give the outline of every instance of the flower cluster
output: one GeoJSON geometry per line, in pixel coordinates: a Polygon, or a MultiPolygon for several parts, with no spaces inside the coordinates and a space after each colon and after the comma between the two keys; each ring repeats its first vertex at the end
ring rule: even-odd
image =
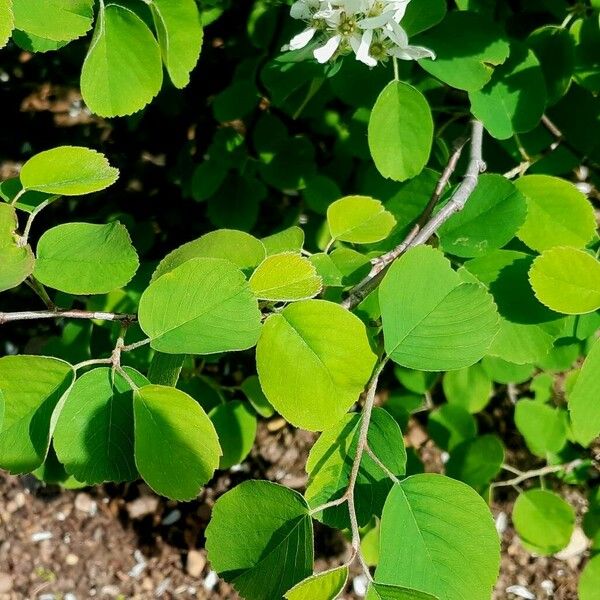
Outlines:
{"type": "Polygon", "coordinates": [[[325,63],[336,57],[354,52],[356,59],[371,67],[376,66],[379,61],[384,61],[391,57],[406,60],[418,60],[424,58],[435,58],[435,54],[427,48],[409,45],[407,34],[400,24],[410,0],[296,0],[291,8],[291,17],[307,22],[306,29],[294,37],[284,49],[295,50],[303,48],[314,39],[320,43],[314,51],[314,56],[318,62],[325,63]]]}

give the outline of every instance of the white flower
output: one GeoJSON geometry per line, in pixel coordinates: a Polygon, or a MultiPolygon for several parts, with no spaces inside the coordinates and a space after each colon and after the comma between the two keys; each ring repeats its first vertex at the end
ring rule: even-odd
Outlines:
{"type": "Polygon", "coordinates": [[[283,49],[296,50],[303,48],[313,40],[318,40],[319,46],[312,52],[318,62],[325,63],[336,57],[354,52],[356,59],[373,68],[380,61],[385,61],[390,57],[406,60],[419,60],[423,58],[435,58],[435,54],[429,49],[417,46],[411,46],[408,42],[408,36],[400,24],[410,0],[298,0],[291,6],[291,17],[305,21],[307,27],[293,38],[283,49]]]}

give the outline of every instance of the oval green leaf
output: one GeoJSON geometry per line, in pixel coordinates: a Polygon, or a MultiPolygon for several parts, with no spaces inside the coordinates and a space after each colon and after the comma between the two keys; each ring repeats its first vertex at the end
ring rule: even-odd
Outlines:
{"type": "Polygon", "coordinates": [[[447,401],[451,404],[455,404],[464,408],[471,413],[477,413],[484,409],[490,400],[493,392],[493,388],[492,381],[480,364],[462,369],[448,372],[444,375],[443,382],[443,388],[447,401]]]}
{"type": "Polygon", "coordinates": [[[12,0],[0,0],[0,49],[4,47],[8,42],[13,31],[14,25],[14,17],[12,9],[12,0]]]}
{"type": "Polygon", "coordinates": [[[375,364],[375,356],[371,350],[363,323],[355,316],[334,303],[318,300],[308,300],[292,304],[279,313],[270,316],[265,323],[257,347],[257,368],[261,386],[268,400],[285,419],[296,426],[311,430],[323,430],[337,423],[362,392],[375,364]]]}
{"type": "Polygon", "coordinates": [[[2,265],[0,271],[0,292],[13,288],[21,284],[34,271],[35,258],[29,245],[22,246],[17,243],[18,237],[16,233],[16,229],[18,225],[17,216],[14,207],[0,202],[0,264],[2,265]]]}
{"type": "Polygon", "coordinates": [[[157,493],[178,500],[190,500],[196,497],[205,483],[210,480],[218,466],[221,450],[214,426],[204,411],[195,400],[183,392],[174,388],[158,385],[146,385],[134,392],[135,454],[135,462],[140,474],[149,486],[157,493]]]}
{"type": "Polygon", "coordinates": [[[171,354],[205,354],[248,349],[256,344],[261,330],[261,316],[257,303],[242,272],[228,260],[213,258],[194,258],[156,280],[145,290],[140,301],[138,317],[143,330],[151,339],[151,345],[155,350],[171,354]]]}
{"type": "Polygon", "coordinates": [[[598,555],[589,560],[580,576],[578,587],[579,600],[594,600],[596,597],[600,588],[600,555],[598,555]]]}
{"type": "Polygon", "coordinates": [[[25,473],[34,470],[43,463],[47,455],[55,419],[54,411],[73,385],[74,373],[72,366],[61,360],[40,356],[19,355],[0,358],[0,417],[0,459],[0,467],[14,473],[25,473]]]}
{"type": "Polygon", "coordinates": [[[575,525],[575,513],[572,507],[559,496],[549,491],[538,489],[534,489],[520,494],[513,508],[512,519],[516,530],[520,537],[523,544],[529,551],[542,555],[554,554],[567,546],[570,540],[575,525]]]}
{"type": "Polygon", "coordinates": [[[293,586],[311,575],[313,566],[313,528],[308,506],[300,494],[283,486],[264,481],[246,481],[223,495],[214,505],[211,521],[206,530],[206,546],[212,566],[221,577],[234,586],[242,597],[248,600],[271,600],[282,597],[293,586]]]}
{"type": "MultiPolygon", "coordinates": [[[[134,455],[133,400],[131,387],[118,372],[103,367],[94,369],[77,379],[66,400],[59,416],[53,438],[54,447],[59,460],[64,466],[66,471],[79,481],[89,484],[96,484],[108,481],[118,482],[134,480],[137,476],[134,455]]],[[[127,374],[137,385],[142,386],[149,383],[145,377],[133,369],[125,367],[127,374]]]]}
{"type": "Polygon", "coordinates": [[[384,177],[399,181],[404,181],[418,175],[426,165],[430,155],[433,141],[433,122],[431,110],[425,97],[416,89],[410,85],[399,81],[392,81],[386,86],[377,99],[370,117],[368,128],[368,139],[370,151],[377,168],[384,177]]]}
{"type": "Polygon", "coordinates": [[[124,286],[132,279],[139,265],[139,260],[125,225],[116,222],[103,225],[84,223],[69,223],[57,226],[45,232],[38,242],[34,275],[39,281],[48,286],[70,294],[103,294],[124,286]]]}
{"type": "Polygon", "coordinates": [[[20,179],[24,189],[55,195],[74,196],[86,194],[102,190],[110,186],[117,180],[119,173],[118,169],[111,167],[108,161],[104,155],[88,148],[75,146],[61,146],[35,155],[24,164],[20,174],[20,179]]]}
{"type": "Polygon", "coordinates": [[[283,595],[286,600],[336,600],[344,589],[348,578],[348,568],[346,565],[327,571],[315,574],[299,583],[283,595]]]}
{"type": "Polygon", "coordinates": [[[296,253],[287,252],[280,254],[276,254],[268,257],[259,265],[250,278],[249,283],[251,290],[258,299],[280,302],[289,302],[311,298],[320,293],[322,289],[322,280],[312,262],[296,253]]]}
{"type": "Polygon", "coordinates": [[[535,400],[528,400],[524,399],[517,402],[514,417],[517,428],[524,438],[527,446],[532,453],[542,458],[547,458],[551,454],[556,454],[561,451],[567,442],[568,426],[567,412],[562,409],[555,408],[535,400]]]}
{"type": "Polygon", "coordinates": [[[600,308],[600,262],[593,256],[584,251],[569,247],[556,247],[546,251],[534,261],[529,274],[531,284],[538,300],[551,309],[566,314],[575,315],[593,312],[600,308]]]}
{"type": "Polygon", "coordinates": [[[132,11],[117,4],[111,4],[104,8],[100,6],[93,38],[82,68],[81,77],[81,90],[84,101],[93,113],[106,117],[125,116],[138,111],[148,104],[160,91],[163,74],[160,47],[147,25],[132,11]]]}
{"type": "Polygon", "coordinates": [[[425,592],[446,600],[489,600],[497,577],[500,563],[500,543],[491,513],[483,499],[471,488],[465,484],[440,475],[424,474],[410,477],[394,486],[385,504],[381,524],[380,561],[375,574],[375,582],[403,586],[425,592]]]}
{"type": "Polygon", "coordinates": [[[382,314],[386,353],[397,363],[410,368],[429,371],[439,371],[457,369],[472,365],[486,354],[498,330],[498,314],[491,295],[479,284],[464,283],[441,252],[424,245],[411,250],[392,264],[379,289],[379,298],[382,314]]]}

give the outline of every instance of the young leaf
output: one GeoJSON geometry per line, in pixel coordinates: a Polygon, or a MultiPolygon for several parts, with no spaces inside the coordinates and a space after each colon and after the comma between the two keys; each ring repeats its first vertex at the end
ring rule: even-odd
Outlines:
{"type": "Polygon", "coordinates": [[[450,458],[446,464],[445,475],[464,482],[474,488],[479,490],[490,483],[500,472],[504,459],[504,447],[501,441],[496,435],[488,434],[464,442],[454,447],[451,452],[450,458]]]}
{"type": "Polygon", "coordinates": [[[306,258],[295,253],[287,252],[280,254],[276,254],[268,257],[259,265],[250,278],[249,283],[251,290],[258,299],[281,302],[290,302],[315,297],[322,289],[322,278],[318,276],[315,266],[306,258]]]}
{"type": "Polygon", "coordinates": [[[308,505],[299,493],[279,485],[264,481],[246,481],[223,495],[214,506],[211,521],[206,530],[206,546],[212,566],[220,576],[235,587],[241,596],[247,600],[271,600],[282,597],[286,591],[311,575],[313,566],[313,531],[308,505]]]}
{"type": "Polygon", "coordinates": [[[501,65],[509,56],[509,45],[498,26],[490,20],[472,12],[460,11],[453,11],[448,13],[443,21],[433,29],[415,39],[415,43],[432,49],[436,54],[436,61],[424,60],[419,62],[420,66],[428,72],[452,87],[469,91],[479,90],[490,80],[493,71],[492,65],[501,65]],[[467,31],[469,35],[458,35],[458,33],[467,31]]]}
{"type": "Polygon", "coordinates": [[[517,235],[528,247],[539,252],[561,245],[582,248],[592,239],[596,231],[596,223],[593,207],[584,194],[571,183],[562,179],[545,175],[529,175],[516,180],[516,187],[527,197],[528,211],[527,218],[517,235]]]}
{"type": "MultiPolygon", "coordinates": [[[[347,489],[358,440],[361,418],[359,414],[354,413],[345,416],[338,424],[323,432],[311,450],[306,465],[306,470],[309,477],[305,497],[311,507],[316,507],[341,497],[347,489]]],[[[397,423],[384,409],[374,408],[368,434],[369,446],[388,469],[399,477],[405,474],[407,457],[402,434],[397,423]]],[[[355,490],[355,500],[358,523],[362,526],[366,525],[374,515],[380,516],[386,498],[392,484],[386,473],[365,453],[362,459],[355,490]]],[[[341,505],[316,514],[315,518],[332,527],[344,529],[350,527],[347,505],[341,505]]]]}
{"type": "Polygon", "coordinates": [[[447,6],[445,0],[412,0],[406,8],[406,11],[401,23],[408,36],[411,37],[436,25],[443,20],[447,11],[447,6]]]}
{"type": "Polygon", "coordinates": [[[567,546],[571,537],[575,522],[575,513],[572,507],[559,496],[549,491],[538,489],[533,489],[520,494],[513,508],[512,519],[516,530],[525,548],[537,554],[548,555],[555,553],[567,546]]]}
{"type": "Polygon", "coordinates": [[[292,227],[266,237],[261,240],[265,247],[268,256],[288,252],[293,252],[300,253],[304,245],[305,237],[304,232],[299,226],[292,226],[292,227]]]}
{"type": "Polygon", "coordinates": [[[375,243],[384,239],[388,236],[396,224],[394,216],[386,210],[380,201],[366,196],[347,196],[331,204],[327,211],[327,219],[332,240],[361,244],[375,243]]]}
{"type": "Polygon", "coordinates": [[[556,454],[561,451],[567,442],[568,424],[567,413],[563,410],[546,405],[536,400],[521,400],[516,403],[515,414],[515,423],[519,431],[523,436],[527,446],[532,453],[546,459],[549,454],[556,454]]]}
{"type": "Polygon", "coordinates": [[[472,365],[485,355],[498,329],[498,316],[492,298],[483,287],[476,284],[462,283],[462,279],[451,267],[447,259],[438,251],[426,246],[422,246],[411,250],[392,264],[380,287],[379,297],[382,314],[386,353],[398,364],[415,369],[433,371],[457,369],[472,365]]]}
{"type": "Polygon", "coordinates": [[[285,419],[296,426],[315,431],[326,429],[338,422],[362,392],[375,364],[375,356],[370,348],[364,325],[358,318],[338,305],[320,300],[308,300],[292,304],[279,313],[271,315],[265,322],[257,347],[256,357],[258,374],[263,391],[271,404],[285,419]]]}
{"type": "Polygon", "coordinates": [[[14,18],[12,8],[12,0],[0,0],[0,49],[4,47],[8,42],[13,31],[14,25],[14,18]]]}
{"type": "Polygon", "coordinates": [[[124,286],[132,279],[139,265],[138,256],[125,226],[117,222],[104,225],[85,223],[68,223],[57,226],[45,232],[38,241],[37,250],[37,257],[34,274],[39,281],[51,287],[70,294],[103,294],[124,286]]]}
{"type": "Polygon", "coordinates": [[[72,366],[61,360],[40,356],[19,355],[0,358],[0,386],[2,393],[0,400],[0,415],[4,415],[0,422],[0,467],[16,474],[29,472],[40,466],[44,461],[47,455],[55,417],[53,413],[74,382],[74,372],[72,366]]]}
{"type": "Polygon", "coordinates": [[[18,224],[15,209],[11,206],[0,202],[0,264],[2,265],[0,271],[0,292],[16,287],[24,281],[34,270],[35,258],[29,245],[21,246],[18,245],[15,231],[18,224]]]}
{"type": "Polygon", "coordinates": [[[178,500],[190,500],[196,497],[205,483],[210,480],[218,466],[221,450],[214,426],[199,404],[192,398],[183,392],[174,388],[152,384],[141,387],[134,392],[135,454],[135,462],[140,474],[149,486],[157,493],[178,500]]]}
{"type": "Polygon", "coordinates": [[[428,432],[433,441],[442,449],[448,451],[452,451],[455,447],[464,442],[473,438],[477,435],[477,423],[473,416],[460,406],[452,404],[444,404],[430,413],[428,420],[428,432]]]}
{"type": "Polygon", "coordinates": [[[35,155],[24,164],[20,173],[20,179],[24,189],[36,191],[54,195],[73,196],[86,194],[102,190],[110,186],[117,180],[119,173],[118,169],[111,167],[105,156],[89,148],[73,146],[61,146],[35,155]]]}
{"type": "Polygon", "coordinates": [[[178,88],[183,88],[189,83],[191,70],[195,67],[199,57],[203,38],[203,32],[199,10],[194,0],[151,0],[150,6],[164,62],[173,84],[178,88]]]}
{"type": "Polygon", "coordinates": [[[258,377],[256,375],[252,375],[244,380],[241,385],[241,389],[256,412],[264,418],[270,418],[275,412],[273,408],[262,391],[258,377]]]}
{"type": "Polygon", "coordinates": [[[256,436],[257,426],[256,417],[246,403],[238,401],[231,401],[216,407],[210,412],[209,416],[215,428],[222,450],[222,454],[219,465],[219,469],[224,470],[241,463],[247,456],[253,447],[256,436]]]}
{"type": "Polygon", "coordinates": [[[472,114],[484,123],[486,129],[494,137],[501,140],[509,139],[516,133],[526,132],[535,128],[543,115],[547,99],[545,81],[538,61],[534,53],[523,45],[514,43],[509,60],[495,70],[491,80],[482,90],[469,92],[472,114]]]}
{"type": "Polygon", "coordinates": [[[70,41],[85,35],[92,25],[94,0],[13,0],[13,7],[15,23],[15,28],[40,37],[56,41],[70,41]]]}
{"type": "MultiPolygon", "coordinates": [[[[95,368],[78,378],[68,395],[59,416],[53,438],[53,443],[58,458],[65,467],[66,471],[80,481],[89,484],[96,484],[108,481],[120,482],[133,480],[137,477],[134,456],[133,400],[131,387],[120,374],[109,368],[95,368]]],[[[149,383],[145,377],[133,369],[125,367],[127,374],[137,385],[142,386],[149,383]]]]}
{"type": "Polygon", "coordinates": [[[166,273],[170,272],[187,261],[194,258],[214,258],[227,259],[244,271],[253,269],[261,263],[266,257],[266,250],[264,244],[252,235],[242,231],[222,229],[208,233],[193,241],[184,244],[167,255],[159,264],[152,276],[152,282],[166,273]]]}
{"type": "Polygon", "coordinates": [[[443,387],[444,393],[449,403],[461,406],[471,413],[477,413],[484,409],[492,396],[493,388],[492,382],[480,364],[462,369],[448,372],[444,375],[443,382],[443,387]]]}
{"type": "Polygon", "coordinates": [[[261,317],[257,303],[242,272],[228,260],[213,258],[194,258],[154,281],[143,293],[139,307],[139,321],[143,330],[151,339],[151,345],[155,350],[171,354],[205,354],[248,349],[256,344],[261,330],[261,317]],[[177,303],[172,303],[173,298],[177,299],[177,303]]]}
{"type": "Polygon", "coordinates": [[[297,584],[283,595],[286,600],[336,600],[344,589],[348,578],[348,567],[346,565],[326,571],[315,574],[297,584]]]}
{"type": "Polygon", "coordinates": [[[600,341],[596,341],[588,355],[578,376],[574,387],[568,398],[568,403],[574,437],[582,446],[588,446],[600,433],[600,404],[598,400],[600,396],[600,378],[598,374],[600,370],[600,341]]]}
{"type": "Polygon", "coordinates": [[[581,574],[578,585],[578,596],[579,600],[593,600],[596,598],[600,584],[600,555],[597,555],[589,560],[581,574]]]}
{"type": "Polygon", "coordinates": [[[553,310],[567,314],[583,314],[593,312],[600,308],[600,262],[593,256],[584,251],[569,247],[556,247],[546,251],[534,261],[529,274],[531,284],[538,300],[553,310]]]}
{"type": "Polygon", "coordinates": [[[527,205],[525,197],[517,190],[512,182],[499,175],[481,175],[475,190],[462,210],[440,228],[439,235],[442,249],[451,254],[462,257],[470,257],[483,256],[491,250],[503,247],[512,239],[523,224],[527,213],[527,205]]]}
{"type": "Polygon", "coordinates": [[[416,89],[408,84],[398,81],[392,81],[384,88],[373,107],[368,126],[368,139],[370,151],[377,169],[384,177],[398,181],[404,181],[418,175],[426,165],[430,155],[433,139],[433,122],[431,110],[425,97],[416,89]]]}
{"type": "Polygon", "coordinates": [[[160,91],[163,74],[160,47],[145,23],[131,10],[116,4],[110,4],[105,8],[100,6],[93,38],[83,65],[81,75],[81,90],[84,101],[93,113],[106,117],[125,116],[138,111],[148,104],[160,91]]]}
{"type": "Polygon", "coordinates": [[[41,192],[31,191],[23,191],[23,187],[19,177],[15,177],[6,180],[0,183],[0,198],[6,202],[12,204],[14,208],[18,209],[25,212],[30,213],[43,202],[51,203],[59,197],[41,192]]]}
{"type": "Polygon", "coordinates": [[[386,502],[381,522],[380,562],[375,573],[375,582],[408,587],[448,600],[488,600],[497,577],[500,563],[500,543],[491,514],[483,499],[469,486],[440,475],[423,474],[410,477],[394,486],[386,502]]]}
{"type": "Polygon", "coordinates": [[[439,600],[439,598],[428,593],[404,587],[376,583],[372,583],[369,588],[366,598],[366,600],[439,600]]]}

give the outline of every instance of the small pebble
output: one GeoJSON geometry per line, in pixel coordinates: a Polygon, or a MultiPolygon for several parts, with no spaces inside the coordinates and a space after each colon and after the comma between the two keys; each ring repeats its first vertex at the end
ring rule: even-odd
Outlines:
{"type": "Polygon", "coordinates": [[[70,553],[65,557],[65,563],[70,566],[73,566],[77,564],[79,560],[78,556],[74,554],[70,553]]]}
{"type": "Polygon", "coordinates": [[[495,522],[497,532],[501,535],[506,531],[508,524],[508,518],[506,512],[500,512],[497,516],[495,522]]]}
{"type": "Polygon", "coordinates": [[[536,600],[536,596],[526,588],[520,585],[513,585],[506,588],[506,592],[527,600],[536,600]]]}
{"type": "Polygon", "coordinates": [[[368,584],[368,580],[366,575],[357,575],[353,580],[352,584],[354,593],[359,597],[363,597],[366,595],[368,584]]]}
{"type": "Polygon", "coordinates": [[[106,585],[101,588],[100,593],[101,596],[105,596],[117,598],[120,594],[120,591],[118,587],[114,585],[106,585]]]}
{"type": "Polygon", "coordinates": [[[178,521],[181,517],[181,511],[177,509],[175,509],[171,511],[163,518],[162,523],[163,525],[168,526],[172,525],[178,521]]]}
{"type": "Polygon", "coordinates": [[[545,580],[540,584],[541,588],[545,591],[548,597],[552,597],[554,593],[555,587],[553,582],[549,580],[545,580]]]}
{"type": "Polygon", "coordinates": [[[218,576],[216,572],[214,571],[210,571],[203,581],[203,586],[205,590],[210,591],[214,588],[218,581],[218,576]]]}
{"type": "Polygon", "coordinates": [[[66,593],[63,600],[77,600],[77,598],[75,594],[71,593],[66,593]]]}
{"type": "Polygon", "coordinates": [[[187,573],[194,578],[198,578],[202,573],[206,564],[206,560],[205,555],[201,552],[197,550],[190,550],[187,556],[186,569],[187,573]]]}
{"type": "Polygon", "coordinates": [[[143,496],[127,504],[127,509],[129,516],[132,520],[139,519],[153,513],[158,509],[159,501],[157,497],[147,496],[143,496]]]}
{"type": "Polygon", "coordinates": [[[31,535],[31,541],[34,542],[41,542],[43,541],[52,539],[53,535],[51,532],[47,531],[43,531],[41,532],[37,532],[31,535]]]}
{"type": "Polygon", "coordinates": [[[94,516],[97,512],[97,503],[93,500],[89,494],[83,492],[78,494],[75,498],[74,504],[76,509],[89,515],[94,516]]]}
{"type": "Polygon", "coordinates": [[[155,597],[161,597],[167,591],[170,586],[171,582],[171,578],[165,578],[156,588],[155,593],[155,597]]]}

